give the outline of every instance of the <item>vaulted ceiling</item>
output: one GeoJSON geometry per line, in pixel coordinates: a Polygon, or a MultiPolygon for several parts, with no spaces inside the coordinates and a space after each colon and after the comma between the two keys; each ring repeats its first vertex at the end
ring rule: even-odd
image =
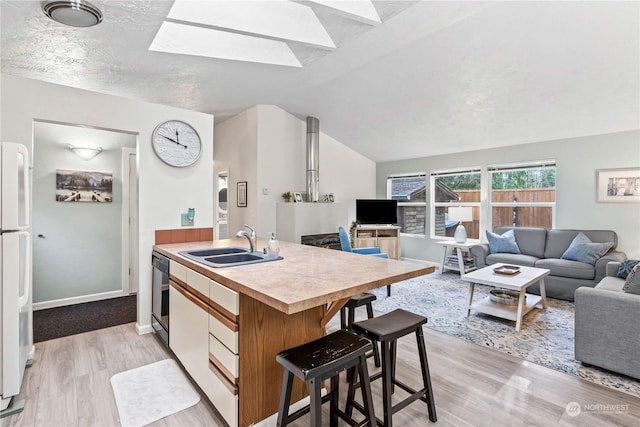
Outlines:
{"type": "MultiPolygon", "coordinates": [[[[284,42],[301,66],[284,66],[149,50],[163,22],[184,24],[181,18],[169,17],[174,1],[89,0],[105,14],[103,22],[92,28],[72,28],[49,20],[41,10],[38,0],[0,2],[2,73],[215,114],[217,123],[256,104],[274,104],[301,118],[311,115],[319,118],[322,131],[375,161],[385,161],[636,129],[640,129],[640,9],[638,1],[615,2],[515,1],[488,2],[372,1],[381,23],[313,2],[297,0],[296,5],[310,7],[336,48],[314,41],[291,41],[279,35],[267,35],[265,39],[284,42]]],[[[198,29],[219,30],[223,23],[186,23],[198,29]]],[[[222,29],[232,34],[254,36],[252,29],[222,29]]]]}

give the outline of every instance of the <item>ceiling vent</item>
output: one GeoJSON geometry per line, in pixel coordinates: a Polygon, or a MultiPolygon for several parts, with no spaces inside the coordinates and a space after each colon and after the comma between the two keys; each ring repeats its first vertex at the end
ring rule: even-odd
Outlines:
{"type": "Polygon", "coordinates": [[[90,27],[98,24],[103,20],[102,11],[88,2],[83,0],[46,0],[41,2],[41,7],[44,13],[51,19],[55,21],[69,26],[78,27],[90,27]]]}

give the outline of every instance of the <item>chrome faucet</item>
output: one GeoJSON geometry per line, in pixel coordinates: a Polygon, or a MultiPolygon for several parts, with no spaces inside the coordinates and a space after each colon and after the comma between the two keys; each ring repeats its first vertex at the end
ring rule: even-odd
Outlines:
{"type": "Polygon", "coordinates": [[[252,231],[250,232],[252,233],[246,232],[248,231],[242,230],[238,231],[235,236],[238,238],[245,237],[249,241],[250,247],[250,252],[254,252],[254,246],[257,239],[256,238],[256,234],[254,230],[252,228],[245,224],[245,227],[252,231]]]}

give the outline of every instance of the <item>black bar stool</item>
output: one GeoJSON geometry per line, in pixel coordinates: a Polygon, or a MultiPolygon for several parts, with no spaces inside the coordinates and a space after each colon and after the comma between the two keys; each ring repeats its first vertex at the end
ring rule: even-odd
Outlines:
{"type": "MultiPolygon", "coordinates": [[[[350,298],[340,310],[340,316],[341,328],[347,330],[352,330],[351,327],[355,320],[355,309],[362,306],[366,306],[368,320],[374,317],[373,313],[372,304],[377,298],[374,294],[368,293],[360,293],[350,298]]],[[[373,347],[373,351],[366,356],[369,357],[373,356],[376,368],[381,366],[378,345],[374,343],[373,347]]]]}
{"type": "MultiPolygon", "coordinates": [[[[384,315],[352,324],[353,331],[371,340],[375,343],[380,341],[382,353],[382,371],[371,376],[370,382],[382,377],[384,420],[376,420],[379,425],[386,427],[392,427],[392,415],[401,410],[418,399],[424,401],[428,406],[429,419],[433,422],[437,421],[436,412],[431,383],[422,326],[427,322],[427,318],[417,315],[401,309],[398,309],[384,315]],[[411,333],[415,333],[422,373],[424,388],[417,391],[396,379],[395,374],[397,339],[411,333]],[[391,399],[395,385],[410,393],[407,398],[393,405],[391,399]]],[[[354,407],[361,412],[365,409],[354,400],[355,389],[362,386],[367,387],[366,380],[361,378],[360,382],[356,384],[357,374],[351,378],[349,386],[345,411],[349,417],[354,407]]]]}
{"type": "Polygon", "coordinates": [[[284,427],[290,422],[311,411],[310,427],[321,427],[322,403],[330,400],[330,423],[331,427],[337,427],[339,417],[346,421],[352,426],[361,426],[367,424],[372,427],[376,424],[365,354],[372,349],[372,345],[369,340],[350,331],[340,330],[302,345],[280,352],[275,358],[285,368],[280,399],[277,423],[278,427],[284,427]],[[339,386],[339,372],[352,368],[357,369],[358,374],[363,380],[362,392],[363,404],[361,411],[366,417],[364,421],[360,423],[355,422],[352,418],[338,408],[339,386]],[[303,381],[310,381],[310,404],[289,415],[289,410],[293,379],[294,374],[303,381]],[[331,377],[329,393],[321,398],[322,381],[331,377]]]}

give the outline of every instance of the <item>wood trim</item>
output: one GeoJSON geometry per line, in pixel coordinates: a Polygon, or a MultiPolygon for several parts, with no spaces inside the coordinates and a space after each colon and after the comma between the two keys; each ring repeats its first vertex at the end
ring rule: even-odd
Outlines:
{"type": "Polygon", "coordinates": [[[209,366],[210,370],[214,372],[219,379],[221,379],[229,391],[236,395],[238,394],[238,389],[237,380],[231,372],[227,369],[224,366],[212,353],[209,353],[209,366]]]}
{"type": "Polygon", "coordinates": [[[173,281],[177,285],[199,299],[202,304],[208,304],[206,310],[232,330],[237,331],[238,316],[232,313],[194,288],[173,275],[170,275],[170,281],[173,281]]]}
{"type": "Polygon", "coordinates": [[[339,300],[331,302],[329,306],[326,310],[320,324],[322,328],[325,328],[327,324],[340,310],[346,303],[350,298],[344,298],[339,300]]]}
{"type": "Polygon", "coordinates": [[[206,304],[189,290],[186,289],[178,283],[170,279],[170,285],[173,287],[190,301],[206,312],[208,312],[208,305],[206,304]]]}
{"type": "Polygon", "coordinates": [[[193,287],[192,287],[188,285],[187,286],[188,291],[194,295],[194,296],[200,300],[201,304],[205,306],[207,308],[204,308],[207,312],[209,307],[208,301],[209,301],[208,297],[204,295],[199,291],[193,287]]]}
{"type": "Polygon", "coordinates": [[[176,283],[176,285],[178,285],[186,289],[188,286],[186,283],[177,277],[173,275],[170,274],[170,281],[172,281],[176,283]]]}
{"type": "Polygon", "coordinates": [[[231,322],[234,323],[238,323],[238,316],[232,313],[216,302],[214,300],[208,299],[210,307],[214,310],[218,312],[221,316],[223,316],[231,322]]]}
{"type": "Polygon", "coordinates": [[[210,299],[210,305],[208,310],[209,314],[213,316],[225,326],[232,331],[236,332],[239,330],[237,322],[234,322],[225,316],[216,309],[211,304],[212,301],[210,299]]]}

